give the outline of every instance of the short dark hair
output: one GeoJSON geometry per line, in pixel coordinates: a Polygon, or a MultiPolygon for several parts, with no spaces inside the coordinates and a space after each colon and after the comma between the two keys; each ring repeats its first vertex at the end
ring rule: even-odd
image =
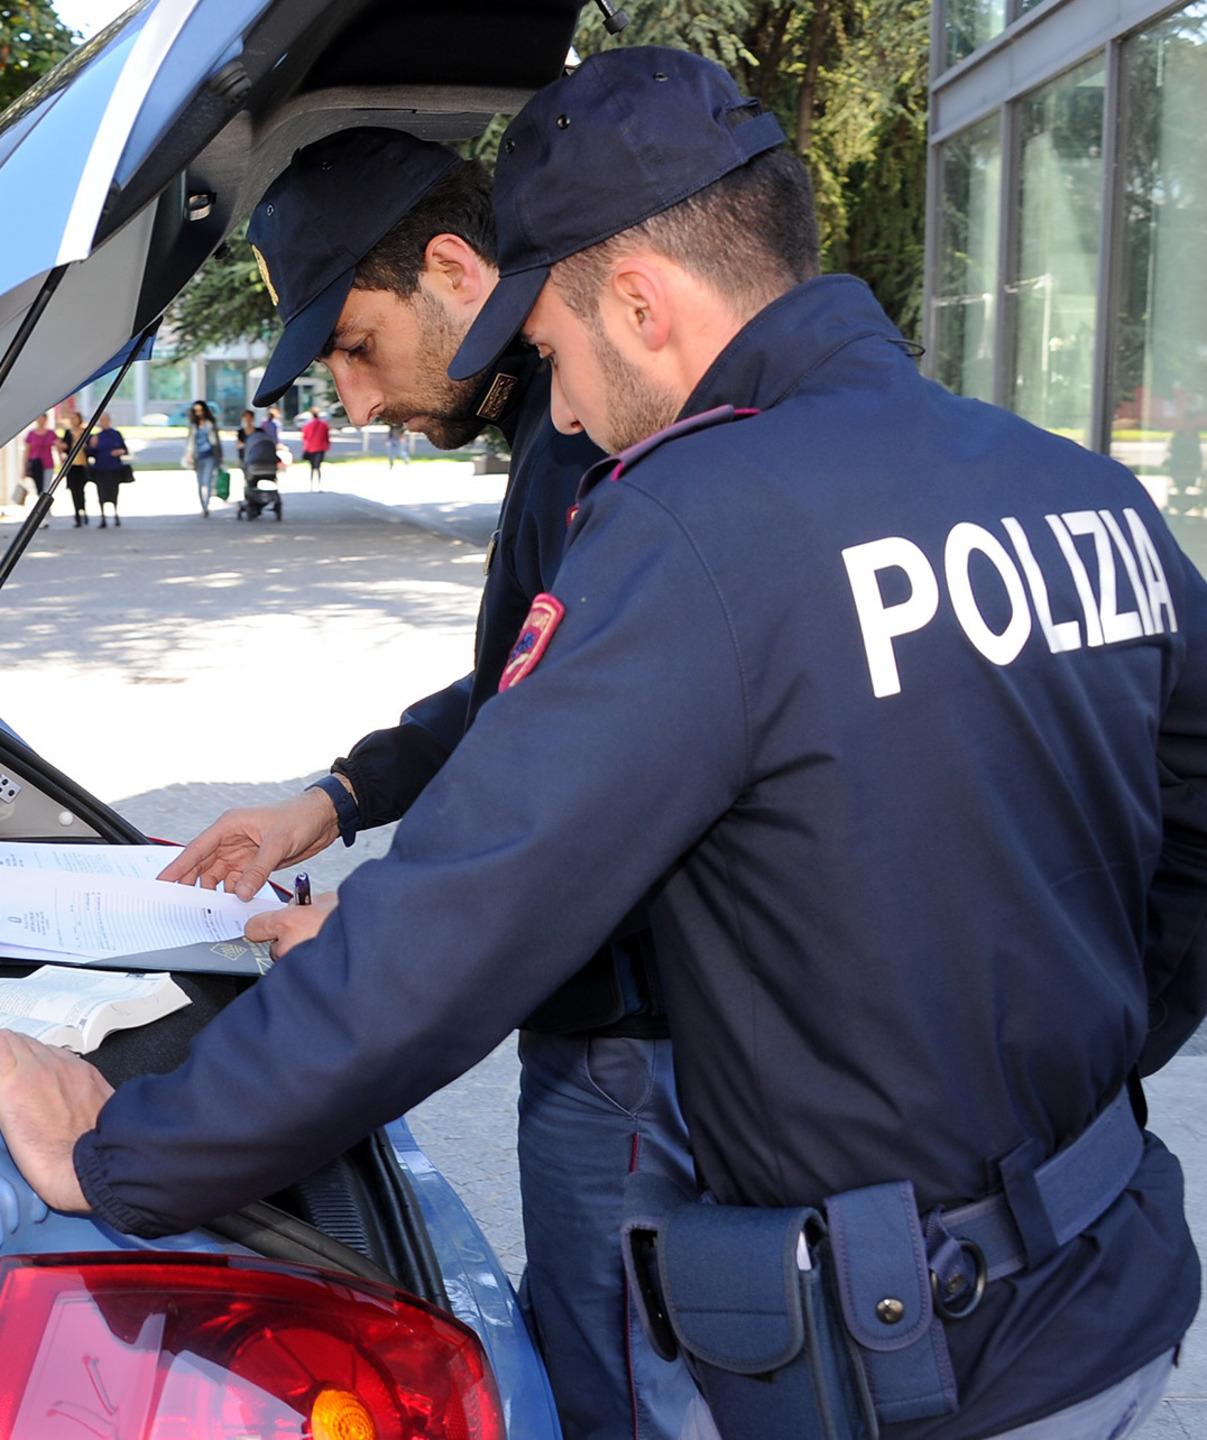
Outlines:
{"type": "Polygon", "coordinates": [[[392,291],[405,300],[415,294],[423,267],[426,247],[434,236],[446,232],[458,235],[484,260],[493,265],[497,262],[497,244],[492,204],[490,176],[479,160],[466,160],[449,170],[357,265],[353,288],[392,291]]]}
{"type": "Polygon", "coordinates": [[[803,161],[784,145],[759,155],[679,203],[622,232],[555,265],[553,278],[570,308],[587,319],[597,311],[599,294],[611,263],[641,245],[657,250],[730,299],[741,312],[753,314],[790,286],[814,277],[819,271],[819,243],[811,180],[803,161]]]}

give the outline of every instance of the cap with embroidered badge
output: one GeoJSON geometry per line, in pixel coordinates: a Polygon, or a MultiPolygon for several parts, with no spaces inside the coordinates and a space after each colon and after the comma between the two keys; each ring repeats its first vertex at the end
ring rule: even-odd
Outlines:
{"type": "Polygon", "coordinates": [[[730,74],[714,62],[666,46],[620,48],[589,57],[578,69],[538,91],[504,132],[496,165],[494,200],[499,249],[499,282],[472,325],[448,372],[453,379],[464,379],[484,369],[515,336],[536,301],[553,264],[666,210],[787,139],[776,119],[755,100],[743,98],[730,74]]]}
{"type": "Polygon", "coordinates": [[[321,352],[332,333],[354,281],[356,266],[461,158],[452,150],[403,132],[379,127],[341,131],[296,152],[288,168],[272,183],[255,210],[247,232],[260,272],[285,326],[253,401],[258,406],[273,404],[321,352]]]}

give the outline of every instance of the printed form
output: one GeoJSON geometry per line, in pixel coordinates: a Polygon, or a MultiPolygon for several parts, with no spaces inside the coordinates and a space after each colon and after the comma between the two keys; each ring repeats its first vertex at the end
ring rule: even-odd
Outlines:
{"type": "Polygon", "coordinates": [[[276,897],[258,897],[246,903],[232,894],[165,883],[144,876],[23,866],[7,869],[0,858],[0,946],[9,958],[103,959],[180,946],[238,939],[251,916],[280,906],[276,897]]]}

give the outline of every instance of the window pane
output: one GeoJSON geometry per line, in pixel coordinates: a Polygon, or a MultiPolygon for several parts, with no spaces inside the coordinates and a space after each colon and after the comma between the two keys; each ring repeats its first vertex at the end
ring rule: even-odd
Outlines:
{"type": "Polygon", "coordinates": [[[226,362],[207,362],[205,375],[206,385],[206,399],[222,425],[237,425],[242,411],[247,403],[247,387],[246,364],[226,362]]]}
{"type": "Polygon", "coordinates": [[[1195,3],[1130,41],[1125,48],[1127,129],[1122,159],[1123,230],[1113,383],[1112,453],[1137,471],[1201,568],[1207,568],[1207,541],[1197,533],[1207,515],[1202,438],[1207,426],[1207,292],[1202,282],[1207,256],[1207,150],[1203,138],[1203,96],[1207,91],[1207,3],[1195,3]]]}
{"type": "Polygon", "coordinates": [[[1002,31],[1006,23],[1007,0],[947,0],[945,23],[946,33],[947,63],[953,65],[1002,31]]]}
{"type": "Polygon", "coordinates": [[[957,393],[987,400],[993,400],[993,362],[997,312],[1001,162],[1000,125],[994,116],[944,143],[941,160],[942,216],[940,238],[939,276],[933,303],[937,379],[957,393]]]}
{"type": "Polygon", "coordinates": [[[1019,103],[1020,157],[1016,259],[1012,286],[1014,332],[1011,407],[1028,419],[1086,444],[1090,439],[1101,201],[1104,65],[1097,57],[1028,97],[1019,103]]]}

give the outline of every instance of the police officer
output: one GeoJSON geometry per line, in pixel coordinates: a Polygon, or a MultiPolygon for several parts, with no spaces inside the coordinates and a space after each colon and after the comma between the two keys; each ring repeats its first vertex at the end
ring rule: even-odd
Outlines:
{"type": "MultiPolygon", "coordinates": [[[[480,164],[394,129],[352,129],[301,150],[257,206],[248,231],[255,255],[286,323],[255,400],[260,407],[274,403],[317,356],[325,361],[352,423],[406,425],[447,450],[468,443],[490,422],[502,430],[512,454],[509,484],[490,559],[477,633],[475,673],[410,707],[398,725],[364,736],[314,787],[280,804],[228,811],[164,871],[164,878],[257,891],[273,870],[309,857],[341,835],[349,845],[358,831],[397,821],[453,752],[485,701],[496,692],[509,651],[534,597],[553,583],[566,535],[566,516],[583,473],[601,454],[584,436],[561,437],[549,423],[549,381],[530,347],[512,345],[479,376],[450,382],[445,368],[494,282],[494,228],[488,176],[480,164]]],[[[589,966],[526,1019],[520,1037],[521,1085],[518,1145],[527,1259],[525,1287],[567,1440],[625,1433],[656,1439],[677,1435],[694,1387],[683,1368],[652,1355],[629,1301],[615,1240],[625,1177],[633,1165],[690,1180],[684,1124],[675,1094],[666,1019],[657,991],[647,926],[631,918],[589,966]]],[[[327,903],[318,896],[304,917],[317,930],[327,903]]]]}
{"type": "Polygon", "coordinates": [[[870,1434],[869,1406],[893,1440],[1124,1435],[1154,1402],[1199,1299],[1177,1161],[1132,1116],[1128,1077],[1165,1059],[1201,1017],[1207,904],[1207,591],[1130,472],[1006,414],[919,379],[904,341],[859,281],[818,276],[805,182],[776,125],[706,61],[655,48],[597,56],[537,96],[506,132],[495,182],[501,278],[452,370],[479,370],[521,326],[551,364],[553,418],[619,451],[584,480],[554,588],[536,597],[494,699],[398,828],[390,855],[350,876],[320,931],[200,1035],[187,1071],[134,1082],[100,1108],[79,1063],[12,1040],[1,1047],[0,1116],[20,1165],[47,1198],[149,1234],[185,1225],[270,1189],[474,1062],[545,993],[552,977],[530,958],[534,935],[560,955],[585,955],[649,887],[692,1149],[713,1203],[647,1216],[659,1248],[650,1321],[692,1352],[697,1375],[724,1407],[721,1433],[779,1435],[870,1434]],[[337,1022],[321,1012],[333,966],[346,1001],[337,1022]],[[233,1117],[213,1102],[234,1084],[253,1101],[233,1117]],[[261,1040],[269,1028],[297,1038],[287,1061],[261,1040]],[[210,1147],[230,1147],[231,1167],[205,1167],[210,1147]],[[466,1014],[465,993],[493,999],[466,1014]]]}

